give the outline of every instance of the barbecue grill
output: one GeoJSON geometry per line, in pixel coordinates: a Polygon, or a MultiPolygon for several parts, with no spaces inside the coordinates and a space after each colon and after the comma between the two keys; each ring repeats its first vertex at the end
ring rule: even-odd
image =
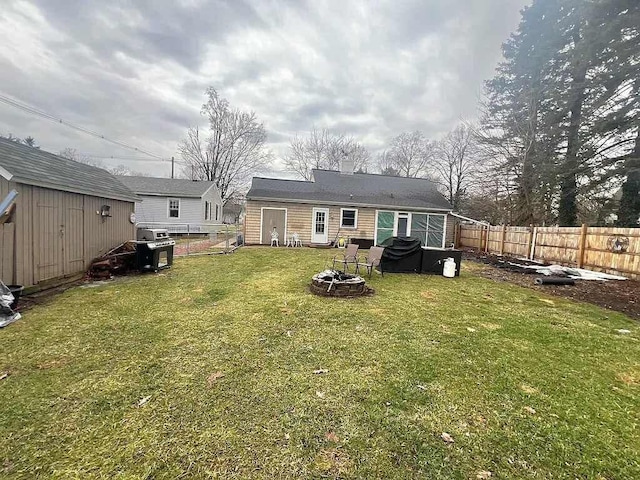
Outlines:
{"type": "Polygon", "coordinates": [[[173,262],[173,253],[175,242],[169,235],[168,230],[163,229],[139,228],[137,232],[136,251],[136,259],[137,265],[140,270],[148,270],[157,271],[171,266],[173,262]]]}

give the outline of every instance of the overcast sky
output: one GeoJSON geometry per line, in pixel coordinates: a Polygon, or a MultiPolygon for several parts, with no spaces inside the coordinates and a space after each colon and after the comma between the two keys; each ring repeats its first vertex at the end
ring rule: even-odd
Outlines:
{"type": "MultiPolygon", "coordinates": [[[[375,153],[391,138],[404,131],[420,130],[435,140],[462,119],[474,119],[484,80],[490,78],[501,56],[501,44],[519,23],[519,11],[529,0],[304,1],[292,0],[219,1],[211,0],[142,0],[120,1],[88,0],[2,0],[0,19],[0,95],[6,95],[78,125],[169,158],[189,127],[203,122],[199,114],[206,87],[213,86],[236,107],[254,110],[266,127],[270,145],[277,158],[285,153],[290,138],[316,127],[352,135],[375,153]]],[[[67,147],[92,155],[140,156],[132,152],[0,103],[0,133],[34,137],[42,148],[56,153],[67,147]]],[[[104,160],[107,165],[125,164],[135,170],[168,177],[170,164],[156,161],[104,160]]],[[[277,172],[282,166],[276,159],[272,171],[277,172]]]]}

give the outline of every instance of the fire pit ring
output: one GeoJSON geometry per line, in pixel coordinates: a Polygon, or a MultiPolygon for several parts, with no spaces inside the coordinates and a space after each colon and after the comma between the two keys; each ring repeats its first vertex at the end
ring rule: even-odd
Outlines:
{"type": "Polygon", "coordinates": [[[314,275],[310,286],[310,291],[316,295],[347,298],[368,295],[374,294],[374,290],[366,286],[364,278],[357,275],[353,275],[335,270],[326,270],[314,275]]]}

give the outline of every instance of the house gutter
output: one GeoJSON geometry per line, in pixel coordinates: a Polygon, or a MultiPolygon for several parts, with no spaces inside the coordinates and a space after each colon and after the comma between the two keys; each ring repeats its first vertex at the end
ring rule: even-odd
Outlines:
{"type": "Polygon", "coordinates": [[[486,226],[490,226],[492,225],[488,222],[482,221],[477,220],[467,217],[461,215],[450,211],[450,215],[463,220],[482,225],[486,226]]]}

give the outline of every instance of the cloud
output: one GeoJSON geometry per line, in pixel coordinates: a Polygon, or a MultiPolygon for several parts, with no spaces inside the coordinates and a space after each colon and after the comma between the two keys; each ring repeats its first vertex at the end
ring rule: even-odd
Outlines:
{"type": "MultiPolygon", "coordinates": [[[[519,11],[528,0],[471,0],[451,2],[445,0],[387,1],[285,1],[157,0],[110,2],[99,0],[47,1],[5,0],[0,16],[0,92],[105,135],[169,157],[176,154],[176,147],[189,126],[202,122],[199,112],[205,88],[211,84],[236,107],[254,110],[269,132],[269,140],[277,158],[286,153],[287,140],[316,126],[356,137],[373,151],[381,149],[390,138],[404,131],[419,129],[433,139],[448,131],[462,118],[474,118],[483,80],[490,78],[501,54],[500,45],[519,22],[519,11]]],[[[0,104],[0,133],[35,137],[44,148],[56,152],[66,147],[100,155],[131,156],[130,152],[0,104]]],[[[149,162],[130,163],[134,169],[168,175],[169,165],[149,162]]],[[[283,167],[277,159],[271,169],[283,167]]]]}

